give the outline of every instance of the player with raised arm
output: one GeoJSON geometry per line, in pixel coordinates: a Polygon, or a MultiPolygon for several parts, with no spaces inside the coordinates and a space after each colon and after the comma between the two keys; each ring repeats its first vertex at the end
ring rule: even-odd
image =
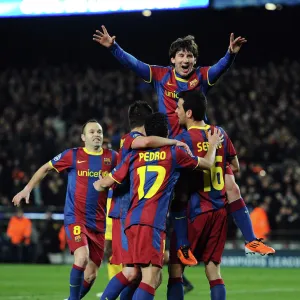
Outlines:
{"type": "MultiPolygon", "coordinates": [[[[123,182],[122,185],[116,187],[113,191],[112,205],[108,215],[113,220],[112,233],[112,252],[111,264],[123,264],[123,270],[114,277],[110,281],[102,295],[103,298],[113,299],[114,295],[119,295],[118,290],[120,286],[126,285],[126,288],[122,291],[121,300],[130,298],[133,294],[139,283],[135,284],[132,283],[132,278],[136,278],[138,271],[133,265],[124,264],[124,258],[128,249],[128,242],[124,230],[125,220],[130,202],[130,190],[129,179],[123,182]]],[[[133,149],[152,148],[156,148],[161,146],[172,145],[184,146],[189,152],[189,148],[185,144],[178,141],[156,136],[145,136],[144,122],[147,117],[153,113],[152,109],[146,101],[137,101],[129,106],[128,113],[128,118],[131,131],[122,137],[119,151],[118,164],[133,149]]]]}
{"type": "Polygon", "coordinates": [[[90,289],[97,275],[99,267],[103,258],[106,210],[107,191],[97,192],[93,187],[93,183],[98,180],[100,175],[105,177],[116,165],[118,155],[115,151],[102,148],[103,136],[102,127],[96,120],[92,119],[83,124],[81,138],[85,146],[66,150],[52,159],[52,160],[40,167],[22,191],[15,195],[12,201],[14,205],[19,206],[22,199],[29,203],[30,193],[51,170],[59,172],[67,169],[68,175],[68,181],[65,206],[64,211],[64,224],[68,243],[71,253],[74,254],[74,263],[70,275],[70,293],[69,300],[78,300],[84,297],[90,289]]]}
{"type": "MultiPolygon", "coordinates": [[[[198,56],[198,47],[194,40],[194,37],[190,35],[183,38],[179,38],[172,43],[169,50],[169,55],[171,66],[165,67],[145,64],[128,53],[123,50],[115,41],[116,37],[111,37],[104,26],[102,26],[102,32],[97,30],[93,38],[97,42],[103,46],[110,49],[111,52],[120,63],[129,68],[146,81],[153,84],[158,97],[158,106],[160,112],[166,113],[168,120],[169,136],[172,138],[180,133],[181,128],[175,113],[177,105],[179,92],[190,90],[197,90],[206,95],[208,91],[227,70],[233,62],[236,55],[240,50],[243,44],[247,42],[245,38],[241,37],[235,38],[231,32],[228,50],[223,58],[222,58],[214,65],[206,67],[195,67],[198,56]]],[[[239,187],[236,183],[233,171],[238,171],[239,166],[228,165],[226,169],[225,182],[227,197],[229,201],[229,211],[233,217],[237,227],[241,230],[246,242],[245,249],[246,253],[258,253],[265,256],[265,249],[255,235],[253,231],[251,220],[248,213],[245,215],[245,203],[241,196],[239,187]]],[[[188,242],[185,234],[186,230],[184,223],[184,212],[175,214],[171,213],[175,231],[178,237],[177,242],[178,255],[183,263],[188,265],[192,265],[196,263],[188,249],[188,242]]]]}
{"type": "MultiPolygon", "coordinates": [[[[167,146],[154,149],[140,150],[133,150],[123,159],[122,163],[117,166],[108,178],[104,178],[94,183],[94,187],[98,190],[111,186],[114,182],[121,183],[129,173],[130,181],[130,194],[131,204],[125,222],[125,233],[128,239],[128,251],[124,260],[126,263],[140,266],[142,270],[142,280],[132,299],[153,299],[155,292],[161,281],[161,270],[163,263],[163,254],[165,235],[167,214],[174,186],[179,176],[179,170],[182,168],[204,168],[209,169],[212,165],[214,160],[216,149],[222,138],[218,130],[213,134],[209,133],[208,137],[211,143],[210,148],[204,158],[192,157],[180,147],[172,146],[167,146]]],[[[145,126],[146,135],[156,135],[167,138],[168,130],[166,116],[161,113],[155,113],[146,119],[145,126]]],[[[116,299],[117,295],[113,298],[106,297],[110,300],[116,299]]]]}
{"type": "MultiPolygon", "coordinates": [[[[217,149],[215,162],[211,169],[200,172],[192,172],[181,177],[190,195],[188,211],[188,216],[190,221],[188,227],[188,236],[192,250],[197,259],[205,263],[205,272],[211,288],[211,300],[220,300],[225,299],[226,295],[225,286],[220,274],[220,265],[222,253],[225,245],[227,229],[227,203],[225,181],[225,176],[227,163],[238,164],[237,159],[236,152],[231,141],[223,129],[219,128],[224,136],[224,141],[217,149]]],[[[194,155],[204,156],[209,148],[209,143],[207,136],[209,130],[215,131],[218,127],[209,125],[204,122],[206,111],[207,102],[205,96],[193,91],[179,93],[179,98],[178,107],[176,111],[181,125],[186,127],[188,131],[185,131],[176,137],[176,139],[186,142],[190,147],[194,155]]],[[[169,269],[170,275],[168,287],[168,299],[183,299],[183,291],[181,277],[183,268],[176,256],[176,248],[173,242],[170,252],[170,260],[171,264],[169,269]]],[[[260,241],[260,246],[266,248],[262,251],[266,253],[275,253],[274,249],[265,245],[260,241]]]]}

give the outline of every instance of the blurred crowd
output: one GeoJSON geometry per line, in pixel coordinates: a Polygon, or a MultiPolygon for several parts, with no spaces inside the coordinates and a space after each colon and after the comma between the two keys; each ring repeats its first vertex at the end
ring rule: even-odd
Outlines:
{"type": "MultiPolygon", "coordinates": [[[[119,71],[102,71],[89,68],[83,69],[77,66],[69,66],[53,67],[45,65],[35,69],[5,69],[0,74],[0,137],[1,141],[0,156],[0,206],[9,206],[13,195],[22,189],[37,168],[67,148],[81,145],[80,138],[81,125],[90,118],[97,118],[103,126],[105,138],[109,140],[113,148],[118,149],[120,137],[128,130],[127,117],[128,105],[139,99],[146,100],[156,109],[156,97],[152,87],[143,82],[132,73],[120,67],[119,71]]],[[[260,206],[267,214],[273,239],[299,239],[300,217],[300,153],[300,68],[299,62],[286,60],[277,65],[270,63],[262,67],[233,67],[208,94],[208,118],[210,123],[222,126],[231,138],[237,150],[241,166],[241,172],[235,176],[243,196],[250,210],[260,206]]],[[[52,172],[33,193],[31,205],[42,206],[64,206],[64,200],[66,176],[52,172]]]]}

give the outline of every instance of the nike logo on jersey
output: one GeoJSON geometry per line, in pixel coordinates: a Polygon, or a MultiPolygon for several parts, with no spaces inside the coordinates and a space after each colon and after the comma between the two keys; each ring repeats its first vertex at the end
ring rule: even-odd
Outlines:
{"type": "Polygon", "coordinates": [[[79,160],[76,162],[79,164],[86,162],[86,160],[81,161],[79,160]]]}

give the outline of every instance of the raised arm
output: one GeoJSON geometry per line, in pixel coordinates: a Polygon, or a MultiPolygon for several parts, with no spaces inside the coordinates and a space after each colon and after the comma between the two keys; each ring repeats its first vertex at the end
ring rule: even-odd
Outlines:
{"type": "Polygon", "coordinates": [[[239,36],[238,38],[234,39],[234,35],[235,34],[231,33],[230,38],[230,43],[228,49],[228,50],[224,57],[220,59],[217,63],[210,67],[208,71],[208,84],[211,85],[215,84],[217,80],[221,77],[221,75],[227,71],[233,62],[237,53],[238,53],[244,43],[248,42],[247,41],[246,39],[239,36]]]}
{"type": "Polygon", "coordinates": [[[19,206],[22,199],[25,199],[26,205],[27,203],[28,205],[29,201],[30,194],[33,188],[37,186],[41,181],[48,173],[49,171],[53,169],[53,166],[48,162],[39,168],[32,177],[28,183],[24,188],[24,189],[14,196],[13,200],[12,201],[14,204],[14,206],[19,206]]]}
{"type": "Polygon", "coordinates": [[[121,64],[135,72],[137,75],[149,83],[151,80],[151,69],[149,65],[137,59],[133,56],[122,49],[115,41],[116,37],[114,36],[110,36],[106,28],[102,24],[102,33],[100,30],[96,30],[96,32],[93,36],[93,40],[105,47],[110,49],[111,52],[114,56],[121,64]]]}

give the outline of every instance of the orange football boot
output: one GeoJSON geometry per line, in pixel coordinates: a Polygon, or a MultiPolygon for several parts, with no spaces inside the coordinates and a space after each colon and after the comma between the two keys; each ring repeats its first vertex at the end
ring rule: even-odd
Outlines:
{"type": "Polygon", "coordinates": [[[263,239],[260,238],[246,244],[245,245],[245,251],[246,255],[250,255],[259,254],[262,256],[269,255],[273,255],[275,254],[275,250],[271,247],[262,242],[263,239]]]}
{"type": "Polygon", "coordinates": [[[194,266],[198,264],[198,262],[197,260],[194,256],[189,246],[181,246],[179,250],[177,251],[177,255],[180,260],[181,261],[183,265],[190,266],[194,266]]]}

